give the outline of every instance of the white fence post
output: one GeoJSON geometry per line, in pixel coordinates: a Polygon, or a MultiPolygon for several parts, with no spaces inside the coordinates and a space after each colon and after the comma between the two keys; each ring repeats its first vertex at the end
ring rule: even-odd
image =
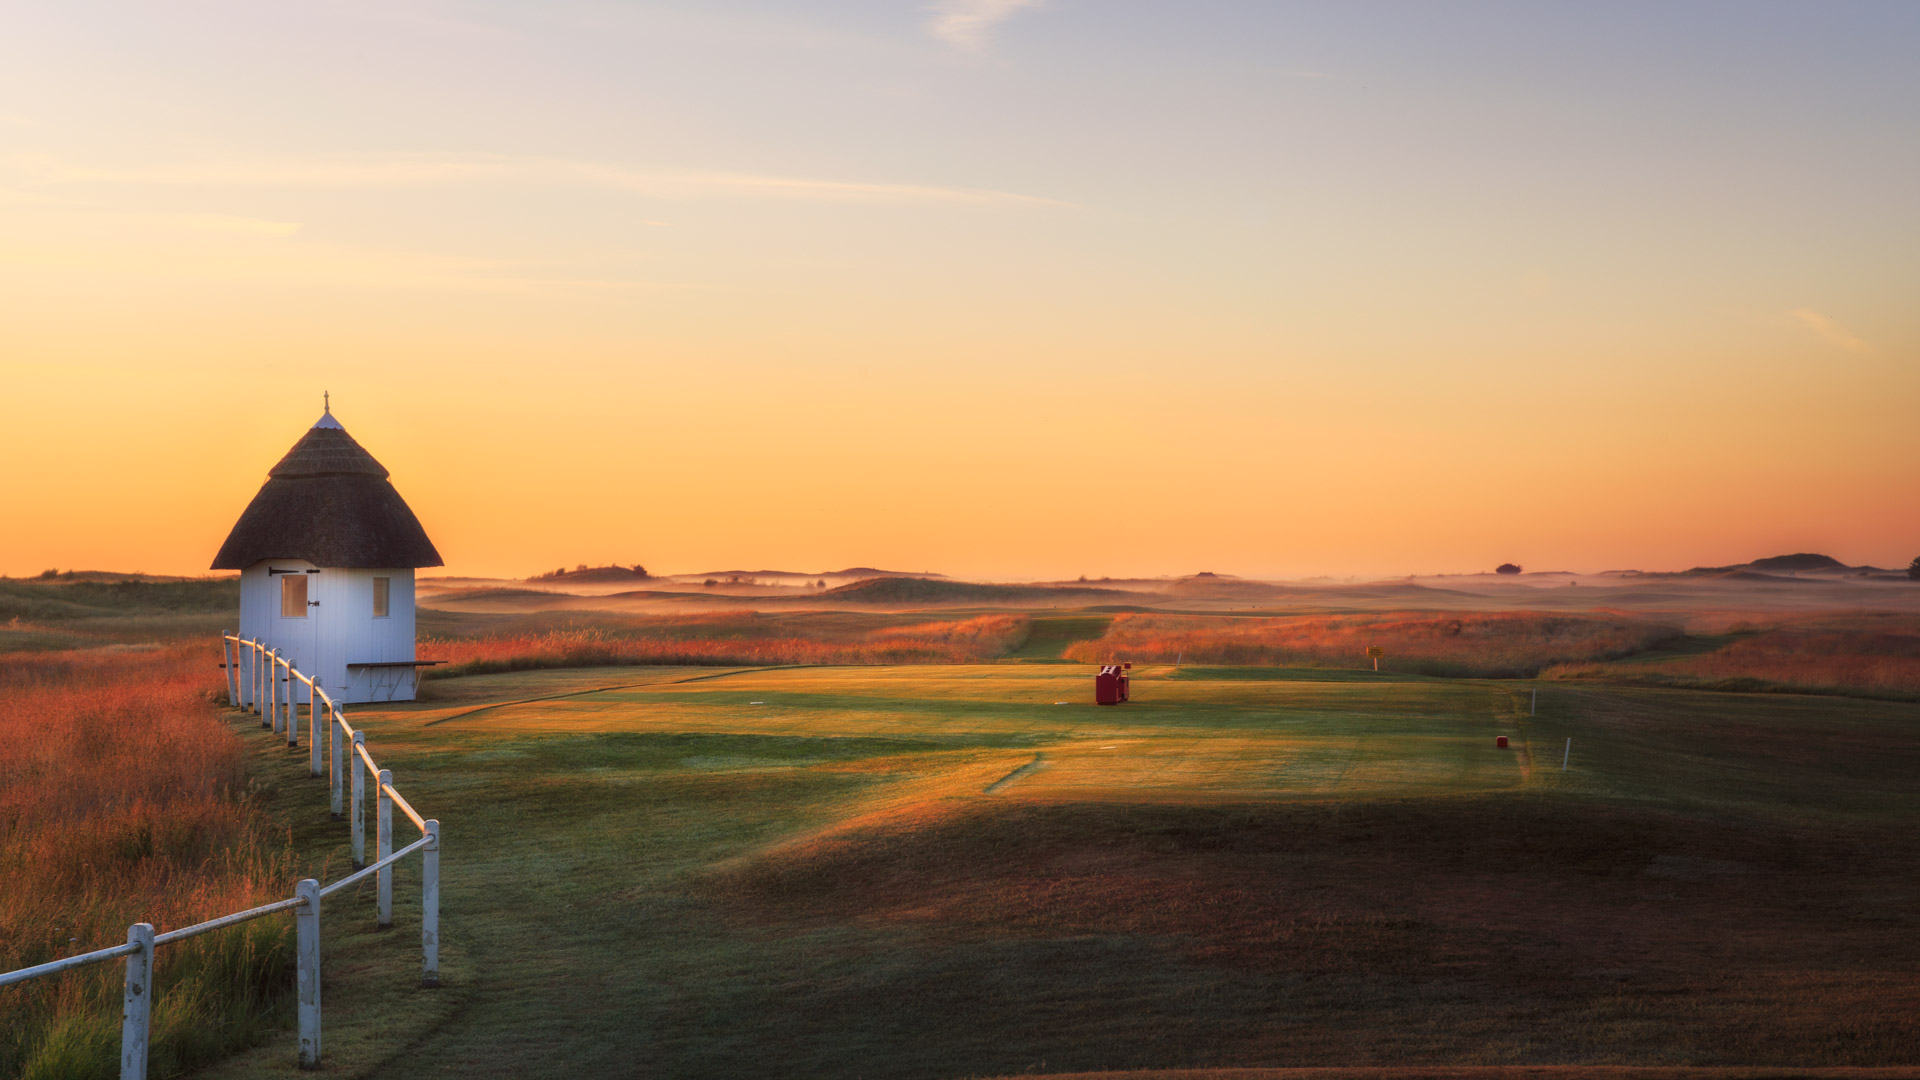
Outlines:
{"type": "Polygon", "coordinates": [[[309,683],[308,717],[308,737],[310,745],[310,776],[317,778],[322,776],[322,742],[318,708],[319,694],[318,681],[309,683]]]}
{"type": "Polygon", "coordinates": [[[427,819],[424,824],[428,842],[422,850],[422,909],[423,987],[431,988],[439,986],[439,943],[438,939],[439,901],[440,822],[436,819],[427,819]]]}
{"type": "Polygon", "coordinates": [[[298,747],[298,715],[295,701],[296,693],[296,681],[293,674],[294,669],[290,661],[282,659],[280,662],[286,673],[286,690],[281,702],[288,748],[292,749],[298,747]]]}
{"type": "MultiPolygon", "coordinates": [[[[393,803],[389,789],[392,776],[391,770],[381,769],[377,777],[377,859],[386,860],[393,852],[393,803]]],[[[392,924],[392,904],[394,871],[392,866],[383,866],[377,873],[377,929],[389,929],[392,924]]]]}
{"type": "Polygon", "coordinates": [[[121,1080],[145,1080],[148,1066],[155,933],[152,924],[136,923],[128,928],[128,944],[138,946],[138,951],[126,956],[121,1065],[121,1080]]]}
{"type": "Polygon", "coordinates": [[[268,680],[267,696],[268,712],[265,725],[277,734],[280,730],[278,652],[270,649],[267,655],[266,673],[268,680]]]}
{"type": "Polygon", "coordinates": [[[249,659],[248,670],[251,692],[249,706],[256,715],[263,715],[263,706],[261,693],[264,688],[260,675],[261,666],[263,662],[261,651],[256,640],[249,642],[249,659]]]}
{"type": "Polygon", "coordinates": [[[330,811],[332,819],[339,820],[343,815],[343,788],[344,764],[342,757],[344,740],[341,717],[336,706],[328,705],[330,790],[330,811]]]}
{"type": "Polygon", "coordinates": [[[304,902],[296,909],[297,989],[299,1037],[299,1066],[309,1069],[318,1067],[322,1058],[320,951],[320,886],[317,880],[310,878],[299,881],[295,894],[304,902]]]}
{"type": "Polygon", "coordinates": [[[226,632],[223,628],[221,635],[223,666],[230,707],[235,707],[238,695],[235,686],[235,678],[236,672],[235,665],[229,660],[230,646],[226,632]]]}
{"type": "Polygon", "coordinates": [[[365,851],[364,781],[365,767],[359,751],[364,742],[364,733],[356,731],[353,736],[349,767],[351,774],[351,804],[350,817],[352,866],[357,870],[366,866],[365,851]]]}

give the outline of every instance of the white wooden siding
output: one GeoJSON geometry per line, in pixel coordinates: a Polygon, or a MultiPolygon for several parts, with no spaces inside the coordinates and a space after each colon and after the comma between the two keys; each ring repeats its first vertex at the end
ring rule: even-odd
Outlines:
{"type": "Polygon", "coordinates": [[[308,576],[308,600],[317,602],[304,620],[279,616],[279,585],[268,569],[313,570],[313,564],[299,560],[278,559],[259,562],[241,573],[240,637],[257,638],[292,659],[296,667],[315,676],[342,703],[414,699],[417,672],[410,668],[349,668],[349,664],[415,660],[415,585],[413,569],[323,569],[308,576]],[[389,617],[373,617],[373,577],[390,578],[389,617]]]}

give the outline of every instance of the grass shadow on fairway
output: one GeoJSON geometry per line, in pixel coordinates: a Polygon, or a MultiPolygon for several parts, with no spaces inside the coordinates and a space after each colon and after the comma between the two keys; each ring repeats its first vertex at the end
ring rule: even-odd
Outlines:
{"type": "MultiPolygon", "coordinates": [[[[1920,1059],[1920,1036],[1908,1019],[1919,1000],[1912,841],[1734,825],[1630,806],[1520,796],[1348,803],[1334,801],[1209,807],[1125,804],[979,804],[963,814],[832,836],[715,873],[706,884],[739,925],[776,950],[831,937],[872,955],[838,973],[830,1003],[813,996],[804,1022],[859,1033],[861,1059],[893,1062],[889,1075],[942,1075],[933,1058],[967,1064],[952,1073],[1018,1071],[1041,1059],[1052,1069],[1289,1064],[1571,1062],[1890,1064],[1920,1059]]],[[[766,1048],[806,1045],[797,1029],[766,1048]]]]}

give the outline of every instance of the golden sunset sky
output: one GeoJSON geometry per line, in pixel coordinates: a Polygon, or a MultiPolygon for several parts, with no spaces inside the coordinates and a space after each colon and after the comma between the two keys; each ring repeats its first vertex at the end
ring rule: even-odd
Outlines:
{"type": "Polygon", "coordinates": [[[1509,559],[1536,569],[1677,568],[1800,550],[1904,567],[1920,543],[1920,3],[1140,3],[1105,0],[773,3],[99,2],[0,4],[0,572],[22,576],[50,566],[199,573],[272,464],[317,416],[326,389],[344,426],[384,463],[456,573],[520,575],[574,562],[639,561],[658,571],[872,565],[994,578],[1221,572],[1284,577],[1475,571],[1509,559]]]}

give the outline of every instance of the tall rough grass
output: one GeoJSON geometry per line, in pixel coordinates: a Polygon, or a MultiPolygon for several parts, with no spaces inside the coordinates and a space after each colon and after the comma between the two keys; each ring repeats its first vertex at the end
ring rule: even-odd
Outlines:
{"type": "MultiPolygon", "coordinates": [[[[164,931],[283,897],[293,877],[289,844],[248,800],[241,744],[215,711],[218,669],[206,645],[0,655],[0,971],[125,942],[128,924],[144,920],[164,931]]],[[[152,1076],[173,1076],[254,1038],[269,1025],[291,979],[291,928],[286,919],[268,918],[159,949],[153,1019],[152,1076]]],[[[41,1079],[117,1076],[123,968],[118,961],[0,990],[0,1075],[41,1079]]]]}
{"type": "Polygon", "coordinates": [[[1514,612],[1474,614],[1393,613],[1319,616],[1223,618],[1125,614],[1118,616],[1103,637],[1070,645],[1063,656],[1084,662],[1176,662],[1221,665],[1370,668],[1366,650],[1374,645],[1384,650],[1383,670],[1446,676],[1525,677],[1555,663],[1616,658],[1645,650],[1681,636],[1677,628],[1627,619],[1514,612]]]}
{"type": "Polygon", "coordinates": [[[1738,638],[1714,652],[1646,665],[1567,664],[1547,670],[1548,677],[1626,679],[1630,681],[1729,690],[1787,690],[1904,699],[1920,699],[1920,618],[1864,616],[1843,621],[1831,619],[1772,627],[1738,638]]]}
{"type": "Polygon", "coordinates": [[[1000,657],[1019,645],[1029,629],[1025,616],[998,615],[888,627],[837,629],[825,624],[809,625],[807,634],[797,633],[794,623],[762,618],[752,612],[642,620],[615,627],[564,628],[531,633],[463,638],[424,638],[417,651],[422,659],[447,661],[447,666],[428,670],[432,678],[540,668],[628,665],[716,665],[969,663],[1000,657]]]}

